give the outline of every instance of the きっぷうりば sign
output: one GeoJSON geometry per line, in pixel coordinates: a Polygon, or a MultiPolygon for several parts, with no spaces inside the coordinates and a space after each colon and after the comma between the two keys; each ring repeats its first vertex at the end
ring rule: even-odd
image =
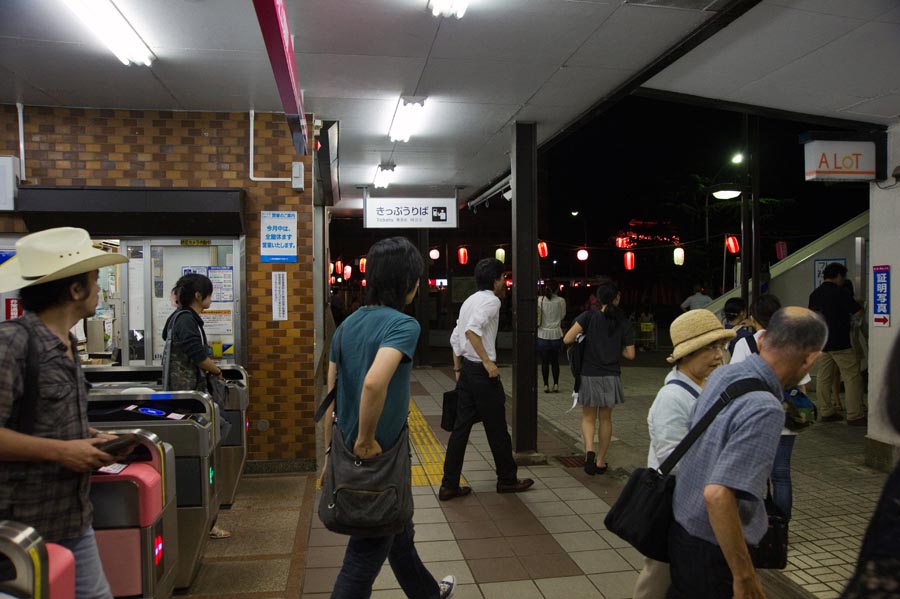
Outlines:
{"type": "Polygon", "coordinates": [[[837,141],[815,140],[806,143],[804,147],[805,165],[805,180],[810,181],[836,181],[859,180],[874,180],[876,176],[875,142],[863,141],[837,141]]]}
{"type": "Polygon", "coordinates": [[[369,197],[364,200],[364,228],[457,228],[458,212],[455,198],[377,198],[369,197]]]}
{"type": "Polygon", "coordinates": [[[890,265],[878,265],[873,267],[873,310],[872,314],[873,322],[873,326],[882,327],[889,327],[891,311],[890,302],[890,265]]]}

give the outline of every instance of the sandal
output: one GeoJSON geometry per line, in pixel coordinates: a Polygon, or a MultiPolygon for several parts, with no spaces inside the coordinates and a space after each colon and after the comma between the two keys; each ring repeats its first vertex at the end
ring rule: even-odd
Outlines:
{"type": "Polygon", "coordinates": [[[603,474],[607,472],[608,468],[608,463],[607,463],[602,466],[596,465],[595,466],[595,470],[596,474],[603,474]]]}
{"type": "Polygon", "coordinates": [[[222,528],[215,524],[209,531],[209,537],[212,539],[223,539],[231,537],[232,533],[222,528]]]}
{"type": "Polygon", "coordinates": [[[595,452],[587,452],[585,458],[584,469],[585,473],[592,476],[597,474],[597,467],[595,461],[595,452]]]}

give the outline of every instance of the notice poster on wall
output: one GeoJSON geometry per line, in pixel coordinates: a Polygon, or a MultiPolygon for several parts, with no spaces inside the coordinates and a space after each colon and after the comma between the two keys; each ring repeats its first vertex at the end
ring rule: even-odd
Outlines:
{"type": "Polygon", "coordinates": [[[288,318],[287,281],[287,272],[272,272],[272,317],[273,321],[286,321],[288,318]]]}
{"type": "Polygon", "coordinates": [[[209,309],[203,311],[200,315],[204,324],[204,330],[207,335],[233,335],[233,318],[231,309],[209,309]]]}
{"type": "Polygon", "coordinates": [[[274,211],[262,211],[261,216],[261,263],[297,263],[297,211],[278,212],[274,211]]]}
{"type": "Polygon", "coordinates": [[[144,322],[145,318],[144,313],[144,262],[143,258],[131,258],[128,263],[128,318],[130,330],[144,331],[145,327],[144,322]]]}
{"type": "Polygon", "coordinates": [[[233,272],[233,267],[229,266],[220,267],[218,266],[209,266],[207,275],[213,284],[213,289],[212,302],[234,302],[234,297],[233,272]]]}

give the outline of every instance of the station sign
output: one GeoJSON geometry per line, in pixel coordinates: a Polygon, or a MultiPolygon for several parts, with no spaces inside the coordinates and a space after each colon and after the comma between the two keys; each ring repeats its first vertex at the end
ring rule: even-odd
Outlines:
{"type": "Polygon", "coordinates": [[[874,142],[868,141],[845,141],[813,140],[804,144],[805,168],[805,180],[810,181],[841,181],[876,180],[876,146],[874,142]]]}
{"type": "Polygon", "coordinates": [[[873,269],[873,311],[872,315],[873,321],[873,326],[880,327],[890,327],[890,318],[891,314],[890,299],[890,265],[875,265],[873,269]]]}
{"type": "Polygon", "coordinates": [[[458,210],[455,198],[401,198],[367,197],[364,201],[364,228],[458,228],[458,210]]]}

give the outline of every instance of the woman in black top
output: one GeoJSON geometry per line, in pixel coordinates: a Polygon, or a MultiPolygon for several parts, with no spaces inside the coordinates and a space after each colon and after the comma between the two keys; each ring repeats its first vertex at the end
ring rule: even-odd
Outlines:
{"type": "Polygon", "coordinates": [[[620,356],[630,360],[635,358],[634,333],[632,327],[618,305],[620,297],[618,290],[611,282],[600,286],[597,292],[599,312],[587,311],[578,316],[563,340],[568,346],[575,342],[579,334],[584,333],[586,346],[580,376],[580,388],[577,394],[577,403],[582,406],[582,431],[586,454],[584,470],[590,475],[606,473],[607,468],[606,455],[612,436],[611,414],[613,406],[624,402],[624,393],[620,376],[620,356]],[[594,452],[595,423],[599,420],[597,452],[594,452]]]}

